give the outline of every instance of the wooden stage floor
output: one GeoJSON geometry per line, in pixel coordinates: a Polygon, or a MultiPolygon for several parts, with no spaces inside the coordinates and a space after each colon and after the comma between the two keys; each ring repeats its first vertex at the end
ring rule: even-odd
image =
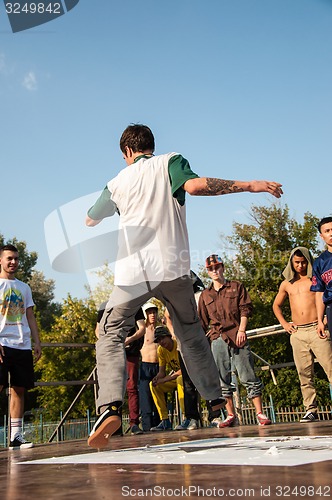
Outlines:
{"type": "Polygon", "coordinates": [[[206,428],[194,431],[155,433],[111,438],[109,449],[99,452],[88,447],[86,441],[75,441],[38,445],[31,449],[19,451],[0,450],[0,500],[38,499],[47,500],[59,499],[82,500],[134,498],[220,498],[224,497],[243,498],[332,498],[332,420],[313,423],[276,424],[266,427],[246,426],[223,429],[206,428]]]}

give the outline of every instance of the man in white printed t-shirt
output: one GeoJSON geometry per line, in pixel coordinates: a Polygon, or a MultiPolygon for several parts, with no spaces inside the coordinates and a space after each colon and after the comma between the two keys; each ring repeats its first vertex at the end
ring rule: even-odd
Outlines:
{"type": "Polygon", "coordinates": [[[34,375],[31,336],[34,342],[34,352],[36,361],[41,357],[41,348],[36,320],[33,311],[34,305],[30,287],[14,277],[19,264],[18,250],[14,245],[8,244],[0,247],[0,379],[0,393],[3,388],[8,386],[8,376],[10,376],[10,414],[11,424],[10,449],[16,449],[31,448],[33,444],[25,440],[22,435],[22,425],[24,410],[24,395],[25,389],[34,388],[34,375]]]}
{"type": "Polygon", "coordinates": [[[190,274],[190,256],[185,211],[185,194],[211,196],[242,192],[268,192],[278,198],[282,195],[281,184],[264,180],[247,182],[200,177],[192,171],[187,160],[177,153],[171,153],[154,156],[155,142],[151,130],[146,125],[129,125],[120,138],[120,149],[128,166],[109,182],[96,203],[89,209],[86,220],[87,226],[94,226],[117,212],[120,217],[118,252],[115,268],[115,285],[101,321],[96,351],[99,388],[98,409],[100,416],[90,434],[88,444],[96,449],[108,446],[108,439],[121,425],[120,412],[126,385],[124,341],[134,322],[136,311],[153,296],[162,301],[169,312],[177,336],[179,348],[190,377],[202,397],[210,402],[212,408],[216,409],[222,407],[226,401],[222,398],[218,372],[209,345],[199,321],[190,274]]]}

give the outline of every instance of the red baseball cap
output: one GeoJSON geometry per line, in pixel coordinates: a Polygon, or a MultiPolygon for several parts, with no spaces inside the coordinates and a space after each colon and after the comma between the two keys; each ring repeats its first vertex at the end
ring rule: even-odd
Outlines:
{"type": "Polygon", "coordinates": [[[217,254],[213,254],[206,258],[205,265],[206,268],[209,268],[213,266],[219,265],[223,265],[222,259],[217,254]]]}

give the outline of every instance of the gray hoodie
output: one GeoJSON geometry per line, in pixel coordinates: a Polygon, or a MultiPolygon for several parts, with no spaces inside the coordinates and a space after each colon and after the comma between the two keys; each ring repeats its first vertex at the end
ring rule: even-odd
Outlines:
{"type": "Polygon", "coordinates": [[[287,281],[289,281],[293,280],[295,276],[295,272],[293,268],[291,260],[295,252],[298,250],[301,252],[308,262],[307,271],[307,275],[310,279],[312,276],[312,269],[313,259],[311,254],[309,250],[305,247],[303,247],[299,246],[299,247],[294,248],[291,252],[287,265],[282,273],[282,274],[287,281]]]}

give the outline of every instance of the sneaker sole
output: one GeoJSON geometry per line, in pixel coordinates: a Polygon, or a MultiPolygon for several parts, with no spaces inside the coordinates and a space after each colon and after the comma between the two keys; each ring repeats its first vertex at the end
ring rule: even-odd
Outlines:
{"type": "Polygon", "coordinates": [[[217,425],[219,426],[216,427],[221,428],[233,427],[235,424],[234,420],[233,422],[225,424],[221,423],[217,425]]]}
{"type": "Polygon", "coordinates": [[[271,425],[272,422],[267,422],[263,423],[259,422],[258,425],[261,426],[271,425]]]}
{"type": "Polygon", "coordinates": [[[17,446],[11,446],[7,449],[11,450],[15,450],[28,449],[33,447],[34,446],[32,442],[31,444],[28,445],[24,444],[17,446]]]}
{"type": "Polygon", "coordinates": [[[153,432],[162,432],[173,431],[173,429],[172,428],[160,429],[155,429],[151,428],[150,431],[153,432]]]}
{"type": "Polygon", "coordinates": [[[88,445],[93,448],[104,448],[108,446],[109,442],[109,438],[120,428],[121,424],[121,417],[113,415],[103,421],[99,427],[89,436],[88,441],[88,445]]]}

